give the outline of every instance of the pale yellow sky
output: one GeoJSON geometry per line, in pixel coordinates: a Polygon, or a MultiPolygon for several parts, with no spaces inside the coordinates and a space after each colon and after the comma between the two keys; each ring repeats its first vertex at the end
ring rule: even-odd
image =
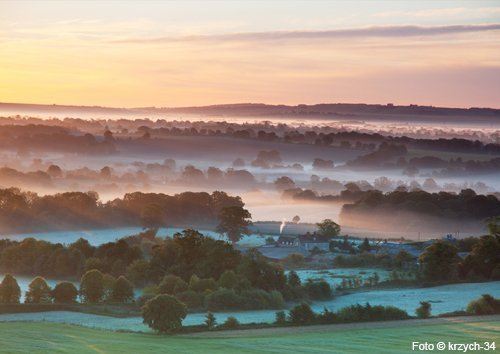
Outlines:
{"type": "Polygon", "coordinates": [[[465,107],[474,106],[500,107],[500,5],[493,1],[462,2],[458,1],[412,2],[381,2],[375,7],[372,2],[278,1],[264,2],[224,1],[186,2],[51,2],[0,2],[0,101],[132,107],[143,106],[178,106],[244,102],[256,102],[289,104],[331,102],[410,103],[465,107]]]}

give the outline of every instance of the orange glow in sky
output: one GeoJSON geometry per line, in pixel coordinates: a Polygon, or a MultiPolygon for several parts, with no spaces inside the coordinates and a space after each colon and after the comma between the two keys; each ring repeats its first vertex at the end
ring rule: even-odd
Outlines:
{"type": "Polygon", "coordinates": [[[290,104],[332,102],[409,103],[462,107],[479,106],[500,107],[500,7],[490,1],[376,2],[320,2],[310,1],[230,2],[218,1],[192,2],[51,2],[0,2],[0,102],[13,102],[116,106],[120,107],[201,105],[222,103],[255,102],[290,104]]]}

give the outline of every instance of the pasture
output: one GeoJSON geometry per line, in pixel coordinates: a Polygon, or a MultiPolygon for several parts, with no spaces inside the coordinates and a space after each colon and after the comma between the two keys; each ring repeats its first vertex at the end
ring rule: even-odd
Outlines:
{"type": "Polygon", "coordinates": [[[500,325],[500,316],[485,317],[398,321],[370,323],[248,330],[244,331],[206,332],[195,334],[171,336],[164,336],[152,334],[113,332],[80,327],[71,325],[36,322],[22,322],[0,323],[0,352],[5,353],[173,353],[179,354],[214,353],[288,353],[292,351],[296,353],[402,353],[411,352],[411,341],[470,343],[498,340],[500,325]]]}

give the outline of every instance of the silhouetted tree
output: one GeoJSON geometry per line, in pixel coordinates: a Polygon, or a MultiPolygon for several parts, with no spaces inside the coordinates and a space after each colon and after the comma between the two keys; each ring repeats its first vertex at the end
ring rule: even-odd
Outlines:
{"type": "Polygon", "coordinates": [[[128,302],[133,301],[134,297],[134,291],[132,283],[124,276],[120,276],[114,284],[111,294],[111,301],[118,302],[128,302]]]}
{"type": "Polygon", "coordinates": [[[21,294],[20,288],[18,284],[16,279],[10,274],[5,274],[4,278],[0,284],[0,303],[19,303],[21,294]]]}
{"type": "Polygon", "coordinates": [[[78,291],[74,284],[70,282],[62,282],[57,284],[51,292],[51,295],[55,303],[72,303],[76,302],[76,298],[78,294],[78,291]]]}
{"type": "Polygon", "coordinates": [[[431,315],[431,305],[429,302],[425,301],[421,301],[420,304],[420,306],[416,309],[416,313],[417,317],[422,318],[429,318],[431,315]]]}
{"type": "Polygon", "coordinates": [[[213,313],[209,311],[208,310],[206,317],[205,323],[208,329],[211,329],[215,327],[217,323],[216,319],[213,313]]]}
{"type": "Polygon", "coordinates": [[[218,216],[219,223],[216,229],[220,234],[226,234],[228,238],[233,244],[239,241],[244,234],[249,235],[250,231],[247,227],[251,225],[251,216],[250,212],[242,207],[236,206],[230,207],[222,208],[218,216]]]}
{"type": "Polygon", "coordinates": [[[340,226],[332,220],[330,219],[326,219],[321,222],[316,224],[318,228],[318,233],[321,235],[326,237],[331,238],[338,236],[340,232],[340,226]]]}
{"type": "Polygon", "coordinates": [[[51,290],[47,283],[43,277],[38,276],[33,279],[29,285],[28,290],[25,295],[25,303],[49,303],[51,300],[50,296],[51,290]]]}
{"type": "Polygon", "coordinates": [[[455,278],[457,275],[457,266],[459,259],[457,255],[457,248],[446,241],[440,241],[433,242],[433,243],[425,249],[419,258],[422,268],[422,272],[425,279],[430,281],[447,280],[455,278]]]}
{"type": "Polygon", "coordinates": [[[98,270],[93,269],[86,272],[82,277],[80,283],[80,296],[83,302],[90,303],[94,303],[98,302],[102,300],[104,296],[104,285],[103,274],[98,270]]]}

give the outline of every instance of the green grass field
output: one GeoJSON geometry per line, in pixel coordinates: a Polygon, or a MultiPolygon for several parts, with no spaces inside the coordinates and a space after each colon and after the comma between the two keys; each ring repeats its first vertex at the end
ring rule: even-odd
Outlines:
{"type": "Polygon", "coordinates": [[[193,354],[200,353],[320,353],[410,353],[412,341],[426,341],[435,343],[439,341],[466,343],[490,341],[496,340],[500,346],[500,320],[496,319],[482,322],[453,322],[437,324],[426,324],[402,323],[398,326],[386,327],[375,324],[358,324],[352,327],[316,327],[295,328],[272,330],[249,331],[202,333],[197,335],[165,336],[148,334],[118,333],[68,325],[37,322],[29,323],[0,323],[0,353],[174,353],[178,354],[185,353],[193,354]],[[358,328],[364,326],[370,328],[358,328]]]}

